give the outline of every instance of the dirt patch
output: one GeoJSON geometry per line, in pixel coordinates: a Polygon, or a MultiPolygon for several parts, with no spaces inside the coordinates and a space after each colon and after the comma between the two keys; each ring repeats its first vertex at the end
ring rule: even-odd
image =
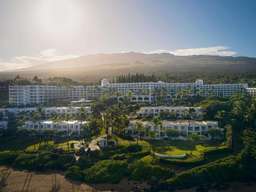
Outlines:
{"type": "Polygon", "coordinates": [[[98,192],[107,191],[124,192],[128,192],[136,190],[142,191],[149,187],[146,183],[142,183],[130,181],[124,178],[120,183],[116,184],[106,184],[88,185],[84,183],[72,182],[66,179],[62,174],[58,173],[37,173],[33,172],[21,171],[10,169],[5,168],[7,167],[0,167],[0,172],[5,173],[10,173],[7,179],[6,185],[1,192],[51,192],[54,187],[59,188],[59,192],[98,192]]]}
{"type": "Polygon", "coordinates": [[[106,190],[121,192],[139,191],[145,191],[143,190],[148,189],[151,187],[146,183],[144,182],[140,182],[130,181],[127,179],[122,179],[120,183],[116,184],[101,184],[93,185],[95,188],[96,189],[105,191],[106,190]]]}
{"type": "MultiPolygon", "coordinates": [[[[90,186],[83,183],[84,184],[77,183],[73,183],[67,180],[66,180],[64,176],[60,174],[48,173],[36,173],[32,172],[20,171],[12,170],[11,168],[10,172],[10,176],[9,174],[6,185],[3,190],[3,192],[29,192],[51,192],[54,187],[59,188],[59,192],[96,192],[97,190],[90,186]]],[[[7,169],[2,167],[1,167],[0,170],[7,169]]]]}

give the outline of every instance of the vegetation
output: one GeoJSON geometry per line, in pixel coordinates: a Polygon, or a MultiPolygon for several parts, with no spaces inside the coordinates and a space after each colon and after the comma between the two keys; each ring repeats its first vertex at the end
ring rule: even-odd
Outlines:
{"type": "MultiPolygon", "coordinates": [[[[141,182],[155,183],[156,191],[191,187],[213,183],[221,183],[225,182],[251,180],[255,179],[256,161],[256,135],[255,131],[256,127],[255,119],[256,113],[256,100],[245,95],[236,95],[228,99],[210,97],[205,99],[201,98],[193,99],[186,97],[186,93],[180,93],[173,101],[174,105],[182,104],[192,106],[199,106],[206,110],[203,119],[220,121],[220,125],[224,130],[224,134],[214,129],[208,130],[213,140],[209,141],[200,140],[200,136],[193,134],[185,141],[171,140],[179,135],[176,130],[168,129],[166,140],[157,140],[158,136],[164,132],[161,120],[166,119],[177,119],[173,114],[162,114],[158,117],[150,118],[158,131],[152,132],[141,124],[137,122],[136,127],[138,134],[137,138],[131,138],[124,133],[130,118],[136,119],[134,113],[140,106],[130,103],[128,96],[121,103],[105,94],[92,105],[93,113],[88,119],[82,110],[76,118],[89,120],[89,124],[84,127],[81,136],[73,135],[68,137],[54,132],[38,132],[23,130],[17,130],[17,126],[28,119],[36,120],[44,118],[39,110],[31,114],[22,114],[16,118],[10,115],[8,119],[10,127],[8,130],[2,130],[0,136],[0,164],[11,166],[18,169],[37,171],[63,171],[67,179],[91,183],[117,183],[124,178],[141,182]],[[100,150],[91,151],[88,147],[90,142],[103,135],[111,145],[100,150]],[[144,133],[152,136],[156,140],[142,140],[144,133]],[[186,154],[181,158],[175,158],[175,156],[186,154]],[[173,159],[167,156],[174,156],[173,159]]],[[[131,81],[158,80],[164,80],[164,77],[146,76],[136,74],[114,80],[120,82],[127,80],[131,81]]],[[[223,77],[217,81],[231,82],[236,79],[227,79],[223,77]]],[[[74,117],[54,117],[54,120],[67,119],[74,117]]],[[[165,101],[160,99],[165,94],[160,92],[158,104],[165,101]]],[[[172,79],[169,75],[169,81],[176,81],[180,76],[172,79]]],[[[62,79],[67,84],[74,84],[67,79],[62,79]]],[[[37,77],[32,80],[37,82],[41,80],[37,77]]],[[[193,119],[191,110],[189,119],[193,119]]]]}
{"type": "Polygon", "coordinates": [[[84,171],[85,182],[86,181],[92,183],[118,183],[126,174],[127,176],[127,166],[128,166],[127,162],[119,160],[105,160],[97,162],[95,165],[84,171]]]}

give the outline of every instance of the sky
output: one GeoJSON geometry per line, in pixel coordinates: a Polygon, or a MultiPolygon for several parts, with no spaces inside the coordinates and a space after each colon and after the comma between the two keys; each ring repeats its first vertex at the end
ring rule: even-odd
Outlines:
{"type": "Polygon", "coordinates": [[[250,0],[21,0],[0,0],[0,71],[24,68],[31,66],[36,63],[40,63],[79,57],[83,55],[99,53],[133,52],[152,53],[168,52],[177,55],[210,55],[233,56],[245,56],[256,57],[256,0],[250,0]]]}

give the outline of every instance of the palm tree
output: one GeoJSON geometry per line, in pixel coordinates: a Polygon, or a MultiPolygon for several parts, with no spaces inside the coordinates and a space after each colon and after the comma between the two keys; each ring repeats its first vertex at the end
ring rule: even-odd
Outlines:
{"type": "Polygon", "coordinates": [[[159,129],[158,130],[158,137],[160,137],[161,133],[161,126],[159,125],[163,124],[161,122],[161,118],[160,120],[159,116],[158,116],[154,118],[153,121],[155,128],[159,129]]]}
{"type": "Polygon", "coordinates": [[[142,131],[144,131],[144,127],[142,123],[143,122],[137,121],[136,123],[137,137],[137,145],[138,143],[139,138],[140,139],[142,131]]]}
{"type": "Polygon", "coordinates": [[[82,106],[79,110],[79,113],[78,117],[79,115],[79,120],[81,120],[81,121],[85,119],[86,115],[85,110],[82,106]]]}

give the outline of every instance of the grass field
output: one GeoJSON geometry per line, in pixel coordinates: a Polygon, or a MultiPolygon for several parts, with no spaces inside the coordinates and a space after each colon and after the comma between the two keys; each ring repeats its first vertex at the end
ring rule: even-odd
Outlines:
{"type": "Polygon", "coordinates": [[[217,143],[208,143],[210,142],[199,143],[191,141],[153,141],[151,143],[153,151],[162,154],[173,156],[186,154],[187,156],[185,160],[191,160],[202,159],[205,153],[209,151],[214,150],[227,147],[223,144],[217,143]]]}
{"type": "Polygon", "coordinates": [[[41,148],[47,147],[50,148],[57,148],[61,149],[66,152],[74,152],[76,149],[73,147],[72,146],[76,144],[80,144],[80,141],[76,140],[68,140],[70,141],[66,141],[61,143],[55,143],[52,141],[45,141],[43,142],[30,145],[24,150],[27,152],[36,152],[41,148]]]}

